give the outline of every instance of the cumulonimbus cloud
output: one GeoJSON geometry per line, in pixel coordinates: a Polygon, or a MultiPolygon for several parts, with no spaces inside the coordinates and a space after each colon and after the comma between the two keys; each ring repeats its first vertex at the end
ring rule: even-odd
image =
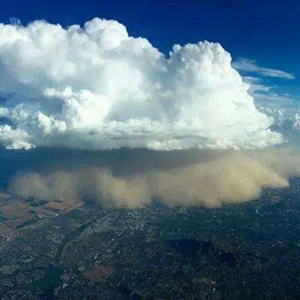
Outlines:
{"type": "Polygon", "coordinates": [[[269,129],[273,122],[272,118],[257,110],[251,97],[248,92],[249,85],[243,82],[242,77],[231,67],[231,56],[218,43],[202,42],[182,46],[174,45],[168,57],[160,52],[145,38],[136,38],[129,36],[125,26],[117,22],[97,18],[85,23],[83,27],[76,25],[65,28],[42,21],[36,21],[25,26],[18,24],[0,24],[0,98],[5,99],[0,111],[1,116],[0,141],[5,147],[15,149],[23,148],[27,149],[38,146],[53,146],[92,149],[110,149],[124,147],[163,150],[199,148],[228,149],[261,148],[282,142],[282,135],[269,129]]]}

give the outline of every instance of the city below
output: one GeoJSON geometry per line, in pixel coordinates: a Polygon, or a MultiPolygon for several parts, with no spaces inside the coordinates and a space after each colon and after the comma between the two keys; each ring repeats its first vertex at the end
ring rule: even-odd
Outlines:
{"type": "Polygon", "coordinates": [[[5,193],[1,193],[0,220],[0,258],[0,299],[136,299],[270,299],[275,297],[289,299],[300,294],[299,282],[300,278],[300,205],[299,200],[300,180],[293,179],[289,188],[264,190],[260,198],[243,204],[226,206],[214,209],[155,206],[136,209],[105,209],[92,202],[51,202],[17,198],[5,193]]]}

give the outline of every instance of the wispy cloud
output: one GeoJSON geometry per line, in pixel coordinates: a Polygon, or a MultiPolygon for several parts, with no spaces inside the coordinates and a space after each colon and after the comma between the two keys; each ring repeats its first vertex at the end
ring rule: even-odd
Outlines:
{"type": "Polygon", "coordinates": [[[249,76],[244,76],[243,79],[243,81],[249,84],[250,86],[249,90],[250,94],[259,93],[263,92],[264,93],[271,91],[273,88],[273,86],[266,85],[264,82],[262,82],[261,78],[249,76]]]}
{"type": "Polygon", "coordinates": [[[262,76],[269,77],[287,79],[291,80],[296,78],[293,74],[280,70],[267,68],[259,66],[255,60],[253,60],[245,58],[239,58],[234,62],[232,64],[233,68],[237,70],[246,72],[250,73],[254,73],[262,76]]]}
{"type": "Polygon", "coordinates": [[[278,109],[282,109],[293,108],[298,107],[298,98],[294,95],[289,94],[285,93],[280,93],[280,90],[278,90],[278,86],[270,85],[262,78],[249,76],[244,76],[242,80],[250,85],[249,90],[248,91],[255,100],[255,104],[259,107],[270,107],[278,109]]]}

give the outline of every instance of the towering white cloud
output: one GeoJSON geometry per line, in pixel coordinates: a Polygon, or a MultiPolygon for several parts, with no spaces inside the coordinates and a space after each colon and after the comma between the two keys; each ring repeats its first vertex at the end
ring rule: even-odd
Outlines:
{"type": "Polygon", "coordinates": [[[90,149],[108,149],[122,147],[139,147],[162,150],[194,148],[260,148],[281,142],[281,135],[269,129],[273,122],[272,118],[258,111],[248,91],[249,85],[245,84],[239,74],[231,66],[231,56],[219,44],[204,42],[182,46],[175,45],[167,58],[143,38],[134,38],[129,36],[125,27],[121,23],[96,18],[86,23],[82,28],[76,25],[65,28],[42,21],[36,21],[26,26],[0,24],[0,97],[7,100],[0,110],[4,122],[0,126],[0,142],[8,148],[29,148],[37,146],[63,146],[90,149]]]}

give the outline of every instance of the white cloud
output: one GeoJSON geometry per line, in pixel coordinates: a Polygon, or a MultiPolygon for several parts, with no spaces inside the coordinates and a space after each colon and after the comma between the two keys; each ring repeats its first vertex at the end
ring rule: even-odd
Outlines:
{"type": "MultiPolygon", "coordinates": [[[[285,142],[289,142],[289,145],[299,147],[300,143],[300,138],[299,134],[300,126],[300,115],[299,113],[300,109],[299,96],[285,93],[280,93],[280,88],[276,87],[270,87],[265,85],[260,78],[255,78],[258,80],[252,80],[251,87],[250,87],[249,91],[253,97],[257,106],[261,112],[273,118],[274,122],[271,129],[281,133],[285,137],[285,142]],[[255,85],[261,86],[261,88],[256,89],[255,85]]],[[[243,80],[250,82],[251,81],[247,78],[243,80]]]]}
{"type": "Polygon", "coordinates": [[[295,76],[292,74],[284,71],[273,69],[258,66],[256,62],[256,61],[249,59],[243,58],[239,58],[233,63],[233,67],[237,70],[256,74],[268,77],[287,79],[292,80],[290,79],[295,79],[295,76]]]}
{"type": "Polygon", "coordinates": [[[38,146],[61,146],[90,149],[107,149],[123,147],[164,150],[194,148],[262,148],[282,141],[281,135],[269,129],[273,122],[272,118],[260,112],[255,106],[253,99],[248,91],[249,85],[243,82],[242,77],[231,66],[231,56],[219,44],[204,42],[182,46],[174,45],[168,59],[144,38],[134,38],[129,36],[125,27],[118,22],[99,19],[93,19],[81,28],[78,24],[65,29],[58,25],[53,25],[43,21],[36,21],[26,26],[0,24],[0,97],[7,98],[6,105],[7,109],[1,109],[5,116],[13,122],[15,126],[5,125],[0,126],[0,142],[9,148],[28,148],[38,146]]]}
{"type": "Polygon", "coordinates": [[[255,99],[254,95],[257,93],[265,93],[270,91],[274,88],[272,86],[266,85],[263,83],[262,83],[260,78],[249,76],[244,76],[243,78],[244,82],[248,83],[250,85],[249,92],[254,98],[255,99]]]}
{"type": "Polygon", "coordinates": [[[272,117],[275,121],[272,127],[275,130],[282,133],[285,137],[295,139],[295,130],[300,130],[299,100],[297,96],[289,94],[284,94],[277,91],[279,87],[266,85],[263,79],[255,77],[246,76],[242,78],[246,83],[250,84],[249,92],[254,99],[256,105],[263,113],[268,115],[272,117]]]}
{"type": "Polygon", "coordinates": [[[274,127],[279,131],[284,132],[284,134],[288,137],[294,137],[295,133],[300,130],[300,117],[299,110],[295,109],[283,109],[268,107],[262,107],[261,110],[262,111],[266,114],[272,116],[275,120],[274,127]]]}

